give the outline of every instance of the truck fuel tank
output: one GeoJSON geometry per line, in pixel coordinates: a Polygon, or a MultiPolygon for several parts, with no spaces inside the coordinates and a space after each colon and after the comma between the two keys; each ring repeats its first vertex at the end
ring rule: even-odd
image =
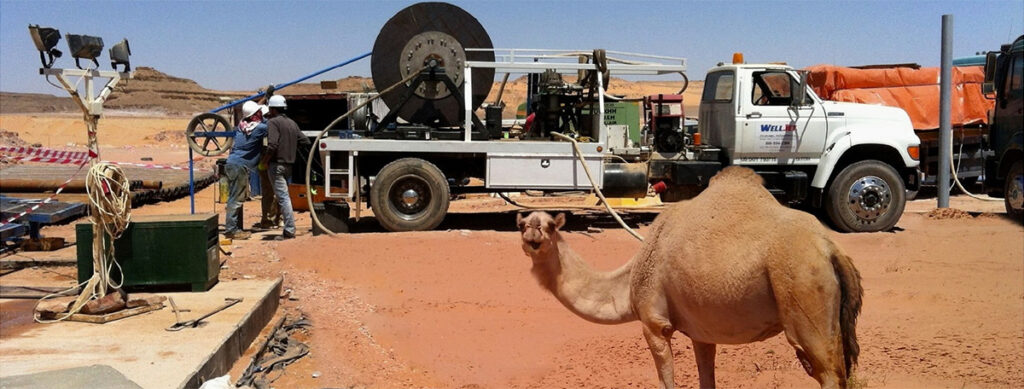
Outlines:
{"type": "Polygon", "coordinates": [[[602,193],[607,197],[624,197],[639,198],[646,197],[648,185],[647,175],[648,165],[645,163],[604,163],[604,169],[602,193]]]}

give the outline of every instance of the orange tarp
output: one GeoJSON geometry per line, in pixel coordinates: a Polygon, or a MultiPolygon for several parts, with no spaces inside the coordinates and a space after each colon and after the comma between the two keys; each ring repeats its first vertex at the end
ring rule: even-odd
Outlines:
{"type": "MultiPolygon", "coordinates": [[[[883,105],[901,108],[906,111],[916,130],[931,130],[939,127],[939,101],[940,95],[939,68],[919,68],[899,67],[876,69],[857,69],[826,65],[816,65],[805,69],[810,72],[808,82],[817,94],[827,100],[883,105]]],[[[981,94],[981,84],[984,78],[983,67],[979,66],[953,67],[952,114],[952,126],[959,126],[988,123],[987,114],[994,104],[981,94]]]]}

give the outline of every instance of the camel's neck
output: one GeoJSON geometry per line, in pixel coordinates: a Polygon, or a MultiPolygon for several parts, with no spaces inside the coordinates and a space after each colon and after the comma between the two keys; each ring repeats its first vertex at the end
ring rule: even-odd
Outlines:
{"type": "Polygon", "coordinates": [[[532,271],[544,287],[550,290],[562,304],[578,315],[590,321],[603,324],[615,324],[638,320],[633,310],[630,298],[630,272],[633,260],[614,271],[606,272],[597,272],[584,262],[561,238],[557,236],[556,243],[557,253],[559,260],[535,260],[532,271]]]}

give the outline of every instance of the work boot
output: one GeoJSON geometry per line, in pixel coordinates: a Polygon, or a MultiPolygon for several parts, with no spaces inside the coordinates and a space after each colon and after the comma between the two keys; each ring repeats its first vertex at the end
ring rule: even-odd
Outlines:
{"type": "Polygon", "coordinates": [[[286,232],[279,236],[274,239],[279,241],[282,240],[294,239],[295,238],[295,234],[286,232]]]}
{"type": "Polygon", "coordinates": [[[255,229],[266,230],[275,229],[279,227],[279,225],[280,224],[269,221],[260,221],[262,222],[255,223],[251,226],[255,229]]]}
{"type": "Polygon", "coordinates": [[[226,237],[233,240],[244,240],[248,239],[251,235],[251,233],[243,230],[239,230],[234,232],[228,233],[226,233],[225,236],[226,237]]]}

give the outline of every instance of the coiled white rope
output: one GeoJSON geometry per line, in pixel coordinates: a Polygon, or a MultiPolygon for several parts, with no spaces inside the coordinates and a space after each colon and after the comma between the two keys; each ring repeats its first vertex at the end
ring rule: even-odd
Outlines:
{"type": "Polygon", "coordinates": [[[108,289],[119,290],[123,283],[123,274],[115,258],[113,242],[123,234],[130,222],[130,184],[122,169],[113,163],[97,162],[92,165],[86,176],[86,186],[91,212],[90,219],[94,226],[94,236],[92,248],[93,256],[93,276],[87,281],[67,290],[45,296],[39,302],[55,297],[67,295],[79,287],[83,287],[81,292],[67,313],[53,320],[44,320],[35,314],[35,321],[42,323],[49,323],[61,321],[80,311],[88,301],[105,296],[108,289]],[[116,267],[121,275],[121,280],[114,282],[110,277],[110,272],[116,267]]]}

